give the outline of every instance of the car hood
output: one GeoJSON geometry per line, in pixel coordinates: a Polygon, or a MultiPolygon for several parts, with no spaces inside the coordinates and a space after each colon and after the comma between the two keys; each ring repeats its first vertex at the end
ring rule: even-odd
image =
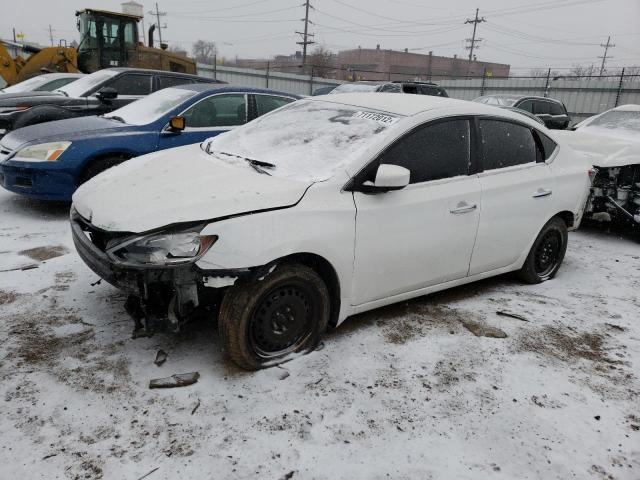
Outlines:
{"type": "Polygon", "coordinates": [[[39,103],[47,97],[54,101],[67,98],[64,94],[61,93],[41,91],[43,92],[27,92],[5,93],[0,93],[0,107],[5,106],[13,106],[19,104],[30,105],[33,100],[39,103]]]}
{"type": "Polygon", "coordinates": [[[576,151],[584,156],[593,166],[606,168],[640,164],[640,140],[636,139],[630,135],[618,135],[610,133],[605,129],[586,128],[573,131],[558,131],[554,132],[557,136],[562,138],[576,151]]]}
{"type": "Polygon", "coordinates": [[[88,116],[47,122],[21,128],[13,131],[6,135],[2,140],[2,145],[6,148],[12,151],[27,143],[43,143],[49,141],[74,140],[90,138],[100,134],[107,134],[129,128],[130,129],[134,127],[111,119],[95,116],[88,116]]]}
{"type": "Polygon", "coordinates": [[[109,231],[139,233],[178,223],[209,220],[235,215],[296,205],[313,182],[283,179],[259,173],[248,165],[227,163],[202,151],[199,145],[195,144],[153,153],[130,160],[101,174],[81,186],[73,196],[73,205],[78,213],[98,228],[109,231]]]}

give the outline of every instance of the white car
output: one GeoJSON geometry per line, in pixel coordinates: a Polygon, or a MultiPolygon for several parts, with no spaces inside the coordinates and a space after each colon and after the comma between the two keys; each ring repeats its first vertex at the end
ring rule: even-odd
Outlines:
{"type": "Polygon", "coordinates": [[[588,191],[588,169],[580,158],[541,124],[517,113],[476,103],[434,97],[377,93],[358,93],[314,97],[294,102],[233,131],[196,145],[162,151],[125,162],[81,186],[75,193],[71,216],[74,241],[82,258],[102,278],[131,293],[128,310],[149,325],[164,319],[175,330],[195,312],[220,305],[217,323],[230,358],[246,369],[254,369],[280,362],[290,353],[314,348],[326,326],[336,326],[350,315],[506,272],[517,271],[526,282],[535,283],[552,278],[559,269],[567,246],[567,230],[578,227],[588,191]]]}
{"type": "Polygon", "coordinates": [[[633,224],[640,227],[640,105],[629,104],[618,107],[589,118],[577,125],[574,132],[567,132],[563,134],[569,144],[586,158],[594,167],[594,176],[590,195],[587,203],[585,215],[601,221],[615,220],[633,224]]]}

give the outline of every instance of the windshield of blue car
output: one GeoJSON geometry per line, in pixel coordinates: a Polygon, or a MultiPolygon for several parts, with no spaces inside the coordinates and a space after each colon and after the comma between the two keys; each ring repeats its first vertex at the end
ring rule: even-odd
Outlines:
{"type": "Polygon", "coordinates": [[[112,70],[102,70],[83,77],[54,91],[61,92],[70,97],[75,97],[75,98],[84,96],[101,83],[116,75],[120,72],[112,70]]]}
{"type": "Polygon", "coordinates": [[[160,90],[143,98],[114,111],[103,116],[106,118],[117,118],[118,120],[131,125],[146,125],[155,122],[190,98],[196,95],[198,92],[191,90],[174,87],[160,90]]]}
{"type": "Polygon", "coordinates": [[[40,75],[23,81],[15,85],[5,88],[0,91],[3,93],[15,93],[31,91],[35,91],[39,87],[51,81],[51,78],[47,75],[40,75]]]}
{"type": "Polygon", "coordinates": [[[587,124],[588,127],[598,127],[610,129],[622,129],[640,132],[640,111],[613,110],[603,114],[587,124]]]}
{"type": "Polygon", "coordinates": [[[273,165],[267,171],[272,176],[308,181],[319,181],[330,178],[340,169],[344,170],[354,156],[371,145],[372,141],[390,126],[400,120],[401,116],[356,106],[320,101],[302,101],[295,102],[224,134],[203,142],[203,149],[220,160],[234,164],[246,164],[247,159],[273,165]]]}

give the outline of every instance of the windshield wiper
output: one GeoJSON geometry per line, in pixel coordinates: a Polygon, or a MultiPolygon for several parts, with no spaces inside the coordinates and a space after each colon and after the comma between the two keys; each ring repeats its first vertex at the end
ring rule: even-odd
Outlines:
{"type": "Polygon", "coordinates": [[[122,123],[126,123],[126,122],[122,117],[118,116],[108,116],[108,117],[103,115],[102,117],[105,118],[112,119],[118,121],[122,123]]]}
{"type": "Polygon", "coordinates": [[[233,157],[239,158],[246,161],[255,170],[260,173],[270,175],[264,168],[277,168],[274,164],[238,155],[220,151],[209,151],[209,145],[207,145],[206,151],[210,154],[220,154],[233,157]]]}

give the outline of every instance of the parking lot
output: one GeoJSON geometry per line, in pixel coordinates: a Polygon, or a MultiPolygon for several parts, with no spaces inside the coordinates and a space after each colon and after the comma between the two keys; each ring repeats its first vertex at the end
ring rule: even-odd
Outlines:
{"type": "Polygon", "coordinates": [[[566,259],[555,280],[527,287],[506,275],[359,315],[326,336],[322,348],[278,367],[251,373],[241,371],[223,356],[213,324],[195,324],[181,334],[132,339],[132,322],[123,309],[124,295],[98,278],[82,262],[73,248],[68,222],[68,205],[37,203],[3,191],[0,195],[0,398],[3,438],[0,456],[4,478],[74,478],[216,478],[216,472],[226,472],[223,478],[558,478],[631,479],[640,477],[640,382],[637,375],[640,359],[639,292],[640,250],[636,241],[593,226],[571,233],[566,259]],[[201,377],[196,385],[171,390],[149,390],[149,379],[197,371],[201,377]],[[160,348],[169,355],[162,367],[153,363],[160,348]]]}

